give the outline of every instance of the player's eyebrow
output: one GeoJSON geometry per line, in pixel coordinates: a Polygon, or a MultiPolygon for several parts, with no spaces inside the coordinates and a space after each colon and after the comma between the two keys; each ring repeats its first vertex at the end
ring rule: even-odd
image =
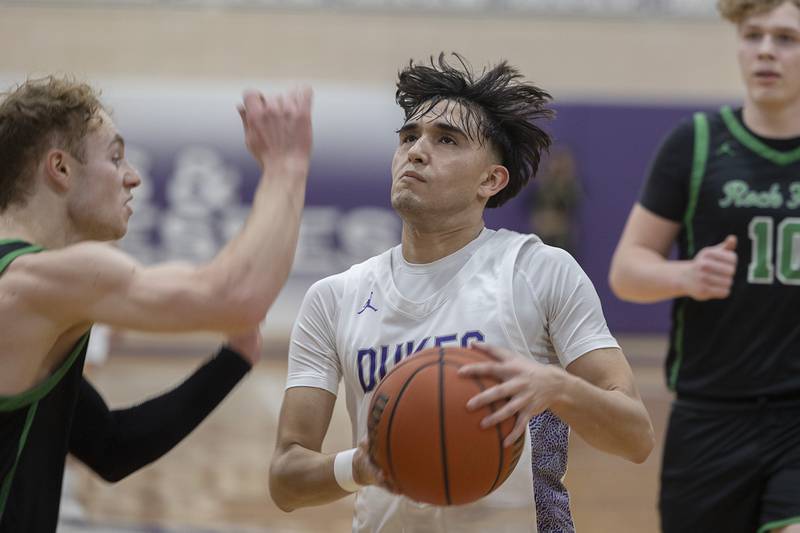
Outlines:
{"type": "Polygon", "coordinates": [[[404,125],[397,130],[396,131],[397,134],[407,133],[413,131],[415,131],[419,129],[419,124],[416,122],[406,122],[404,125]]]}
{"type": "Polygon", "coordinates": [[[464,131],[460,128],[449,123],[441,121],[436,121],[433,126],[438,129],[447,132],[459,135],[465,138],[468,137],[464,131]]]}
{"type": "Polygon", "coordinates": [[[753,22],[743,24],[743,31],[764,31],[775,32],[796,33],[800,33],[800,31],[797,27],[791,26],[765,26],[765,25],[753,22]]]}
{"type": "Polygon", "coordinates": [[[123,149],[125,146],[125,142],[123,137],[118,133],[117,133],[109,144],[109,148],[116,144],[119,144],[123,149]]]}
{"type": "MultiPolygon", "coordinates": [[[[462,129],[444,121],[437,121],[432,124],[433,128],[461,136],[465,138],[469,138],[462,129]]],[[[420,127],[419,123],[416,121],[410,121],[403,125],[396,133],[401,134],[413,131],[419,131],[420,127]]]]}

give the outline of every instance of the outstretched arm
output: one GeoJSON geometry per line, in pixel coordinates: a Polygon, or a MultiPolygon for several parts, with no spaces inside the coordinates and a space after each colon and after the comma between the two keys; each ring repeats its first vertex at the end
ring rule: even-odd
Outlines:
{"type": "Polygon", "coordinates": [[[227,395],[250,369],[260,351],[257,336],[242,337],[236,346],[242,354],[227,347],[223,348],[179,386],[168,392],[133,407],[111,411],[96,389],[84,378],[81,383],[70,438],[70,452],[107,481],[118,481],[164,455],[196,428],[227,395]]]}
{"type": "Polygon", "coordinates": [[[261,321],[289,275],[298,237],[311,149],[311,91],[307,89],[268,99],[256,92],[246,93],[241,112],[247,145],[263,170],[250,213],[241,231],[208,264],[201,266],[175,264],[144,267],[122,252],[108,245],[97,243],[81,243],[62,249],[22,256],[9,267],[4,282],[33,309],[46,317],[63,331],[80,324],[99,322],[127,328],[155,331],[211,330],[234,333],[249,329],[261,321]]]}

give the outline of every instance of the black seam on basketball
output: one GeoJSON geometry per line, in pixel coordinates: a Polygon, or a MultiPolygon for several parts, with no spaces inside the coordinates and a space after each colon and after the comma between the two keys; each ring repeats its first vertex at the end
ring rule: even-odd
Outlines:
{"type": "MultiPolygon", "coordinates": [[[[499,447],[499,456],[500,454],[496,477],[491,486],[484,495],[488,495],[490,493],[496,488],[501,477],[505,458],[505,450],[503,444],[503,436],[502,436],[500,424],[496,424],[495,427],[498,437],[499,447]]],[[[486,390],[481,379],[478,377],[471,377],[477,384],[481,391],[486,390]]],[[[493,414],[495,412],[494,401],[488,405],[493,414]]]]}
{"type": "Polygon", "coordinates": [[[388,395],[382,393],[378,394],[376,390],[376,396],[373,397],[372,404],[372,408],[368,418],[368,436],[369,442],[368,453],[372,461],[377,464],[375,460],[377,435],[378,427],[383,416],[383,413],[389,400],[388,395]]]}
{"type": "Polygon", "coordinates": [[[444,356],[445,352],[443,348],[440,348],[438,361],[439,381],[439,414],[440,436],[440,448],[442,461],[444,481],[445,497],[448,505],[452,504],[450,491],[447,458],[447,449],[445,429],[445,414],[444,410],[445,404],[444,377],[444,365],[445,367],[444,356]]]}
{"type": "Polygon", "coordinates": [[[403,492],[402,488],[398,482],[395,473],[394,465],[391,458],[391,454],[392,428],[395,412],[405,391],[416,375],[426,368],[438,364],[437,360],[417,368],[407,379],[400,390],[389,414],[389,419],[387,424],[386,437],[386,450],[387,461],[390,471],[392,481],[399,492],[403,492]]]}
{"type": "MultiPolygon", "coordinates": [[[[485,496],[495,490],[500,482],[502,474],[505,457],[505,449],[503,445],[503,436],[502,436],[500,424],[496,424],[495,427],[498,438],[499,452],[500,455],[496,477],[492,485],[484,494],[485,496]]],[[[480,378],[473,376],[471,379],[476,382],[481,391],[486,390],[480,378]]],[[[449,362],[445,362],[442,364],[453,366],[460,368],[465,365],[459,363],[449,362]]],[[[512,461],[513,466],[515,467],[521,453],[517,453],[516,459],[512,461]]],[[[493,402],[488,406],[493,414],[496,410],[493,402]]],[[[520,439],[516,440],[515,444],[519,443],[520,439]]],[[[439,418],[443,418],[441,414],[439,418]]],[[[513,468],[508,469],[513,471],[513,468]]]]}

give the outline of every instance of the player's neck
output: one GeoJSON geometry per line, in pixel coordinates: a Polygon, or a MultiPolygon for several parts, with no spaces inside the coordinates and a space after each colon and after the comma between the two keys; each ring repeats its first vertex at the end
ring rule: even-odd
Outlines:
{"type": "Polygon", "coordinates": [[[0,216],[0,239],[18,239],[50,249],[62,248],[79,240],[70,234],[69,228],[70,226],[60,214],[58,210],[46,209],[32,197],[26,206],[11,205],[0,216]]]}
{"type": "Polygon", "coordinates": [[[475,223],[443,229],[427,230],[404,221],[402,235],[402,251],[404,259],[410,263],[425,264],[433,262],[449,255],[459,250],[468,244],[480,234],[484,226],[482,218],[475,223]]]}
{"type": "Polygon", "coordinates": [[[745,103],[743,109],[743,119],[746,126],[758,135],[769,138],[783,138],[800,137],[800,98],[788,105],[777,105],[773,106],[758,104],[748,99],[745,103]]]}

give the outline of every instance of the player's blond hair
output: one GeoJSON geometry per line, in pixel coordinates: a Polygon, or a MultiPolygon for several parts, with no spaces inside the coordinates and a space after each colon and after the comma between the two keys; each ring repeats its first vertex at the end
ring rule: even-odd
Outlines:
{"type": "Polygon", "coordinates": [[[52,147],[64,149],[79,161],[84,162],[85,154],[84,140],[87,134],[102,122],[98,115],[99,111],[104,109],[99,99],[98,92],[88,85],[68,77],[49,76],[41,79],[31,79],[5,93],[0,93],[0,212],[13,204],[24,204],[32,189],[32,175],[41,157],[52,147]]]}
{"type": "Polygon", "coordinates": [[[800,8],[800,0],[718,0],[716,5],[721,16],[734,24],[738,24],[751,15],[758,14],[770,11],[778,7],[784,3],[789,2],[800,8]]]}

